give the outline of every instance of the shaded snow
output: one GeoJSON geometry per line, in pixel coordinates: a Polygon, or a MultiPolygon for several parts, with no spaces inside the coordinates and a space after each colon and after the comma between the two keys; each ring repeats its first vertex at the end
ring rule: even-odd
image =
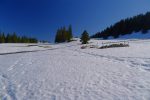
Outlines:
{"type": "Polygon", "coordinates": [[[150,39],[150,31],[147,31],[149,32],[144,34],[141,32],[133,33],[129,35],[120,36],[119,38],[122,39],[150,39]]]}
{"type": "MultiPolygon", "coordinates": [[[[118,39],[117,37],[117,41],[119,39],[150,39],[150,31],[148,31],[148,32],[144,34],[141,32],[134,32],[131,34],[124,35],[120,35],[118,39]]],[[[109,39],[115,39],[113,37],[109,37],[109,39]]]]}
{"type": "MultiPolygon", "coordinates": [[[[124,48],[118,48],[102,49],[104,50],[94,48],[92,49],[80,49],[81,45],[79,42],[66,43],[64,44],[51,45],[51,48],[35,47],[37,46],[29,47],[19,47],[19,50],[17,46],[24,46],[24,44],[15,44],[14,48],[13,44],[4,44],[0,45],[1,50],[0,51],[1,53],[12,52],[12,50],[16,52],[24,50],[42,50],[37,52],[31,52],[15,54],[0,55],[0,99],[5,100],[150,100],[150,53],[149,55],[150,47],[150,40],[130,40],[130,47],[124,48]]],[[[113,41],[118,41],[116,40],[103,40],[99,41],[95,40],[91,40],[91,44],[102,46],[101,45],[102,42],[113,41]]]]}

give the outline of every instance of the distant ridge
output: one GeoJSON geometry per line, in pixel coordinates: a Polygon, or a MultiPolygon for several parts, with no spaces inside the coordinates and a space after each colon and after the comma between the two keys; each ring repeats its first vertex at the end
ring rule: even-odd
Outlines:
{"type": "Polygon", "coordinates": [[[119,38],[121,36],[127,35],[129,34],[142,32],[140,33],[144,34],[148,33],[148,30],[150,30],[150,12],[145,13],[147,14],[139,14],[139,15],[124,19],[121,20],[113,25],[112,25],[109,27],[108,27],[102,31],[101,32],[97,32],[97,33],[91,36],[91,38],[97,38],[108,39],[110,37],[115,38],[119,38]]]}

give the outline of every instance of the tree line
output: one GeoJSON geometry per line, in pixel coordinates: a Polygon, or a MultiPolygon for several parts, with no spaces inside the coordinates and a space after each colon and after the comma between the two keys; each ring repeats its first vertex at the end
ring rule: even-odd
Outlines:
{"type": "Polygon", "coordinates": [[[17,36],[16,33],[10,34],[5,35],[4,31],[3,33],[0,33],[0,43],[36,43],[39,41],[35,38],[31,38],[24,36],[17,36]]]}
{"type": "Polygon", "coordinates": [[[148,32],[149,29],[150,31],[150,12],[145,13],[147,14],[142,14],[132,17],[125,19],[122,20],[109,27],[108,27],[102,31],[95,34],[96,35],[91,36],[91,38],[101,38],[106,39],[111,36],[115,38],[117,38],[121,35],[132,34],[134,32],[138,32],[142,31],[143,35],[144,34],[148,32]]]}
{"type": "MultiPolygon", "coordinates": [[[[70,42],[74,40],[72,39],[73,37],[72,29],[71,24],[68,29],[65,27],[63,27],[57,30],[55,38],[55,43],[57,43],[70,42]]],[[[87,44],[90,39],[89,34],[86,30],[81,34],[80,42],[83,44],[87,44]]]]}
{"type": "Polygon", "coordinates": [[[71,24],[68,29],[65,27],[63,27],[57,30],[55,38],[55,43],[69,42],[70,42],[73,37],[71,24]]]}

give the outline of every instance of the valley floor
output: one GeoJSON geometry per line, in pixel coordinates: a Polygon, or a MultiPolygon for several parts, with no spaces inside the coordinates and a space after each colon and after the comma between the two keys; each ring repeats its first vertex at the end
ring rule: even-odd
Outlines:
{"type": "MultiPolygon", "coordinates": [[[[94,48],[80,49],[81,45],[79,42],[74,42],[62,44],[50,45],[50,47],[45,46],[41,45],[27,46],[27,44],[0,44],[0,99],[5,100],[150,100],[150,40],[130,40],[130,47],[120,48],[98,49],[94,48]]],[[[106,41],[91,40],[91,44],[97,45],[101,46],[101,43],[106,41]]]]}

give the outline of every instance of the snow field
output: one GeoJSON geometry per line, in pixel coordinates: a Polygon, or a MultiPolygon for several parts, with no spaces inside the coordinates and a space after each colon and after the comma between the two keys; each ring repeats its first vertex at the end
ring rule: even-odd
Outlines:
{"type": "MultiPolygon", "coordinates": [[[[140,40],[132,41],[130,39],[130,47],[124,48],[112,48],[103,50],[94,48],[90,49],[80,49],[81,45],[77,42],[73,42],[68,44],[63,44],[51,45],[52,48],[32,47],[26,49],[22,49],[22,47],[13,48],[14,52],[22,50],[42,50],[37,52],[30,52],[15,54],[0,55],[0,98],[3,100],[149,100],[150,98],[150,53],[149,55],[150,45],[149,47],[150,40],[140,40]]],[[[4,49],[0,53],[6,53],[5,48],[9,54],[13,50],[7,48],[8,44],[4,45],[0,45],[0,47],[4,49]]],[[[101,45],[103,41],[92,40],[90,44],[95,44],[101,45]]],[[[111,41],[116,41],[115,39],[111,41]]]]}

